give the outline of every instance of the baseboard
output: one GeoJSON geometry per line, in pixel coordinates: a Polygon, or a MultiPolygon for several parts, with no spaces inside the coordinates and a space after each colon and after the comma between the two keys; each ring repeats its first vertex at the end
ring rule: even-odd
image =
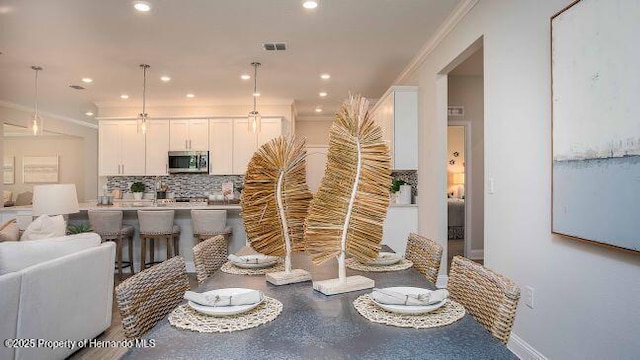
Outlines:
{"type": "Polygon", "coordinates": [[[484,258],[484,251],[482,250],[471,250],[470,249],[468,258],[474,260],[483,260],[484,258]]]}
{"type": "Polygon", "coordinates": [[[512,332],[509,340],[507,346],[511,352],[513,352],[519,358],[523,360],[546,360],[547,358],[542,354],[535,349],[525,341],[516,334],[512,332]]]}
{"type": "Polygon", "coordinates": [[[437,288],[445,288],[447,287],[448,279],[448,275],[438,275],[436,282],[436,284],[435,284],[437,288]]]}

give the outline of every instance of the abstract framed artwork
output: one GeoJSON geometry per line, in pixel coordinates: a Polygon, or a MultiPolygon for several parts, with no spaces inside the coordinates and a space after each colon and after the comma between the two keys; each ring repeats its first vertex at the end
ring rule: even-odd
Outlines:
{"type": "Polygon", "coordinates": [[[23,183],[58,183],[58,156],[23,156],[23,183]]]}
{"type": "Polygon", "coordinates": [[[633,251],[640,252],[640,144],[640,121],[637,106],[640,89],[640,47],[630,45],[636,42],[639,31],[640,3],[636,1],[616,0],[578,0],[551,18],[552,132],[552,233],[633,251]]]}
{"type": "Polygon", "coordinates": [[[15,165],[14,156],[4,156],[3,163],[3,184],[14,184],[15,180],[15,165]]]}

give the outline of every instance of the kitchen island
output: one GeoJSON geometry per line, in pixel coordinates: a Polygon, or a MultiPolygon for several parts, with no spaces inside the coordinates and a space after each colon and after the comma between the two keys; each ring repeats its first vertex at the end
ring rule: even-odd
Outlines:
{"type": "MultiPolygon", "coordinates": [[[[187,265],[187,271],[194,272],[192,247],[197,243],[194,238],[190,211],[194,209],[227,210],[227,225],[232,226],[233,232],[229,240],[228,251],[233,253],[245,246],[247,240],[243,222],[240,216],[241,208],[239,204],[221,204],[211,205],[201,202],[185,202],[157,203],[151,200],[136,201],[132,200],[115,201],[113,205],[99,205],[95,202],[89,202],[79,203],[80,212],[69,216],[69,224],[88,223],[87,210],[123,210],[123,223],[135,227],[134,246],[134,259],[136,272],[140,270],[140,243],[137,210],[175,210],[175,216],[174,223],[179,225],[181,229],[179,251],[184,258],[187,265]]],[[[16,206],[14,207],[0,208],[3,222],[12,218],[16,218],[21,229],[25,229],[27,225],[31,222],[32,214],[31,206],[16,206]]],[[[156,242],[156,259],[164,259],[166,255],[166,249],[163,242],[156,242]]],[[[124,248],[122,253],[127,254],[128,249],[124,248]]]]}

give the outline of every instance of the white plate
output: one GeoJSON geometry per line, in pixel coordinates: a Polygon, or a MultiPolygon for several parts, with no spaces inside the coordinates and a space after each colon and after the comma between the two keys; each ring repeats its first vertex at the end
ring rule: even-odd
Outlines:
{"type": "Polygon", "coordinates": [[[379,252],[379,254],[377,258],[373,261],[372,262],[364,263],[366,265],[392,265],[397,263],[401,261],[402,257],[399,255],[395,253],[389,252],[379,252]]]}
{"type": "MultiPolygon", "coordinates": [[[[383,304],[379,303],[372,299],[376,304],[383,309],[394,313],[410,315],[415,315],[427,313],[435,310],[441,307],[446,303],[446,299],[438,303],[430,305],[422,306],[399,305],[383,304]]],[[[383,291],[387,290],[399,293],[405,295],[411,294],[424,293],[425,290],[430,291],[430,290],[421,288],[409,287],[388,287],[390,288],[379,289],[383,291]]]]}
{"type": "MultiPolygon", "coordinates": [[[[231,306],[226,306],[212,307],[198,304],[188,300],[188,306],[201,313],[212,316],[226,316],[240,314],[253,309],[265,300],[263,296],[263,300],[255,304],[231,306]]],[[[227,288],[225,289],[219,289],[206,292],[205,294],[210,295],[230,296],[255,290],[243,288],[227,288]]]]}
{"type": "Polygon", "coordinates": [[[241,258],[250,260],[247,262],[232,262],[232,264],[238,267],[243,268],[263,268],[272,266],[278,262],[279,258],[278,257],[263,255],[265,254],[255,254],[257,255],[252,255],[238,256],[241,258]],[[256,258],[263,261],[259,263],[255,263],[256,258]]]}

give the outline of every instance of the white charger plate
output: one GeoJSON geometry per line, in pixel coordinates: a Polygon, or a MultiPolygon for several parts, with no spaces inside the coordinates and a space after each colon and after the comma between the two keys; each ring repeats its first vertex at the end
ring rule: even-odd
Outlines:
{"type": "MultiPolygon", "coordinates": [[[[441,307],[446,303],[446,299],[440,302],[431,305],[419,306],[401,305],[383,304],[376,302],[372,297],[372,301],[377,305],[383,309],[395,313],[409,315],[415,315],[427,313],[435,310],[441,307]]],[[[411,287],[388,287],[390,288],[379,289],[383,291],[387,290],[391,291],[405,295],[412,294],[424,293],[426,289],[426,291],[432,291],[427,289],[411,287]]]]}
{"type": "Polygon", "coordinates": [[[401,261],[402,257],[399,255],[395,253],[389,252],[379,252],[378,256],[375,260],[371,262],[364,263],[362,264],[369,265],[382,265],[382,266],[395,264],[401,261]]]}
{"type": "MultiPolygon", "coordinates": [[[[264,296],[262,300],[254,304],[230,306],[224,306],[214,307],[201,305],[188,300],[188,306],[196,311],[206,315],[215,316],[226,316],[240,314],[252,310],[264,301],[264,296]]],[[[219,289],[206,292],[203,294],[211,295],[230,296],[244,293],[255,290],[243,288],[226,288],[224,289],[219,289]]]]}
{"type": "Polygon", "coordinates": [[[232,264],[238,267],[243,268],[264,268],[269,267],[274,265],[278,262],[279,258],[274,256],[269,256],[262,254],[257,254],[253,255],[249,255],[240,256],[238,257],[245,259],[249,259],[249,262],[232,262],[232,264]],[[262,261],[264,262],[256,263],[250,261],[254,261],[257,259],[266,259],[262,261]],[[269,258],[271,260],[264,261],[269,258]]]}

